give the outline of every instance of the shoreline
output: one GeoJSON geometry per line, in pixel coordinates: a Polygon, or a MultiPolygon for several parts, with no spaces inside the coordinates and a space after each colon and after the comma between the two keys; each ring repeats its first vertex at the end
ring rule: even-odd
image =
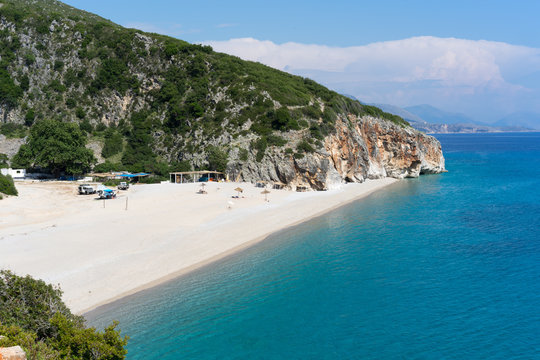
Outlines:
{"type": "MultiPolygon", "coordinates": [[[[5,260],[0,258],[0,268],[7,268],[21,275],[27,274],[60,286],[64,292],[64,300],[74,313],[83,315],[126,297],[169,281],[237,253],[266,239],[273,234],[320,216],[364,197],[398,181],[390,178],[347,184],[338,190],[299,193],[282,190],[271,190],[270,202],[265,202],[258,188],[246,183],[208,183],[208,195],[195,195],[196,184],[163,184],[134,186],[132,190],[121,194],[129,198],[130,209],[126,212],[122,195],[114,201],[103,202],[104,208],[100,207],[101,202],[67,193],[52,204],[41,204],[36,200],[49,190],[55,198],[55,191],[42,184],[23,184],[20,192],[27,204],[37,206],[44,222],[29,209],[22,210],[27,219],[11,212],[21,212],[14,197],[7,205],[8,223],[15,217],[14,226],[6,226],[0,221],[0,253],[10,254],[5,260]],[[233,199],[232,210],[226,207],[237,186],[245,187],[243,199],[233,199]],[[57,210],[54,217],[46,214],[42,209],[51,207],[57,210]],[[58,213],[59,207],[65,211],[58,213]]],[[[0,208],[0,215],[7,211],[0,208]]],[[[51,196],[44,196],[50,202],[51,196]]]]}
{"type": "Polygon", "coordinates": [[[81,311],[77,315],[84,315],[108,306],[114,302],[119,301],[137,293],[153,288],[186,275],[210,265],[218,261],[239,253],[259,243],[280,232],[285,231],[301,224],[325,215],[326,214],[364,198],[384,188],[397,182],[397,180],[381,187],[377,188],[361,194],[356,197],[334,206],[330,208],[325,209],[318,213],[297,221],[284,227],[246,242],[234,248],[228,250],[222,253],[186,268],[182,269],[146,284],[140,286],[103,302],[92,307],[81,311]]]}

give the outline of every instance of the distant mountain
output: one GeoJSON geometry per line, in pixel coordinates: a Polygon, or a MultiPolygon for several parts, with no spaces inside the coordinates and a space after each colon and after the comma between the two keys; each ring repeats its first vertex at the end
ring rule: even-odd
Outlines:
{"type": "Polygon", "coordinates": [[[514,126],[501,126],[499,127],[487,125],[467,124],[435,124],[424,122],[417,122],[408,120],[411,126],[418,130],[422,131],[426,133],[481,133],[504,132],[522,132],[532,130],[529,128],[520,127],[514,126]]]}
{"type": "Polygon", "coordinates": [[[482,123],[475,121],[463,114],[459,113],[448,112],[426,104],[422,104],[424,105],[419,105],[406,107],[403,109],[419,117],[425,121],[429,123],[438,124],[468,124],[487,125],[482,123]]]}
{"type": "Polygon", "coordinates": [[[536,130],[540,130],[540,114],[536,113],[526,112],[516,112],[506,116],[493,124],[493,125],[500,126],[521,127],[534,129],[536,130]]]}
{"type": "Polygon", "coordinates": [[[429,105],[423,105],[401,108],[397,106],[386,104],[370,104],[376,106],[386,112],[400,116],[407,121],[416,129],[428,133],[476,133],[499,132],[514,132],[529,131],[535,128],[529,124],[540,123],[540,115],[536,114],[523,113],[515,114],[515,117],[508,117],[492,125],[484,124],[473,120],[462,114],[446,112],[429,105]],[[444,118],[447,122],[441,122],[444,118]]]}

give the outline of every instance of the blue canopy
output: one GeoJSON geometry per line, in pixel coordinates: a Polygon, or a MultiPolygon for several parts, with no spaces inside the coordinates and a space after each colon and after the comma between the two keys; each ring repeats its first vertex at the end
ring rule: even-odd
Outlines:
{"type": "Polygon", "coordinates": [[[140,172],[142,173],[128,174],[120,174],[119,176],[128,178],[132,178],[140,176],[146,176],[150,174],[148,173],[144,173],[140,172]]]}

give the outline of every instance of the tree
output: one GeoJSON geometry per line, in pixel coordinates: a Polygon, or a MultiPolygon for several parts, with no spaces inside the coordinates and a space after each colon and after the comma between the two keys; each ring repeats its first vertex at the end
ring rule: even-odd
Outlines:
{"type": "Polygon", "coordinates": [[[62,172],[73,175],[87,173],[95,161],[92,151],[85,147],[87,138],[77,125],[73,123],[66,123],[54,120],[43,120],[38,122],[31,128],[28,143],[21,146],[18,152],[13,159],[13,163],[21,167],[40,167],[49,169],[54,175],[58,176],[62,172]]]}
{"type": "Polygon", "coordinates": [[[127,352],[125,348],[128,338],[122,338],[116,327],[118,323],[114,322],[102,332],[98,332],[95,328],[85,328],[84,323],[84,317],[73,315],[61,299],[62,293],[60,289],[42,281],[34,279],[29,276],[20,277],[7,270],[0,270],[0,331],[6,338],[0,340],[0,346],[7,346],[20,345],[26,352],[29,359],[104,359],[117,360],[124,359],[127,352]]]}
{"type": "Polygon", "coordinates": [[[127,137],[127,144],[122,159],[122,164],[129,166],[132,171],[142,171],[144,168],[143,163],[152,162],[156,159],[152,149],[153,138],[151,134],[152,128],[151,121],[147,113],[143,111],[143,112],[134,113],[131,117],[130,120],[132,127],[127,137]]]}
{"type": "Polygon", "coordinates": [[[122,135],[115,131],[111,127],[105,131],[105,141],[104,146],[101,153],[104,158],[107,158],[119,153],[123,150],[123,139],[122,135]]]}

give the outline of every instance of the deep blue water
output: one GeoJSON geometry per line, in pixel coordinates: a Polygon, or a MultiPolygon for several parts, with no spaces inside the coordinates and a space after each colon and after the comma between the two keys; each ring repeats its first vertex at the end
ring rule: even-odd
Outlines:
{"type": "Polygon", "coordinates": [[[448,173],[401,181],[360,201],[276,235],[252,248],[156,288],[143,292],[91,314],[91,324],[100,326],[114,319],[120,320],[122,331],[131,337],[128,347],[130,359],[529,359],[540,357],[540,133],[523,134],[457,134],[437,136],[443,145],[448,173]]]}

